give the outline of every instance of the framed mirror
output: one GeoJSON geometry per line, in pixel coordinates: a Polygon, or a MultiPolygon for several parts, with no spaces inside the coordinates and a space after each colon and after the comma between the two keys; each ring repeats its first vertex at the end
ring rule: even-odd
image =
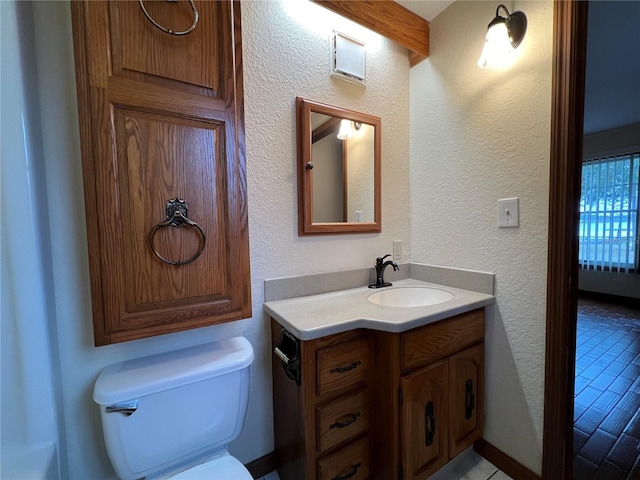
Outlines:
{"type": "Polygon", "coordinates": [[[298,191],[299,235],[354,233],[376,233],[381,231],[381,118],[296,97],[297,121],[298,191]]]}

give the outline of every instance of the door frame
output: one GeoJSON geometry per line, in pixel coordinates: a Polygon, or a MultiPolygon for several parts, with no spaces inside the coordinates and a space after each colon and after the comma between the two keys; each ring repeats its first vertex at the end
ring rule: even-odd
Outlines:
{"type": "Polygon", "coordinates": [[[573,458],[573,401],[575,362],[578,276],[578,239],[577,230],[583,134],[588,2],[575,0],[554,0],[554,25],[550,170],[550,189],[548,245],[545,370],[543,453],[542,478],[547,479],[571,479],[573,458]]]}

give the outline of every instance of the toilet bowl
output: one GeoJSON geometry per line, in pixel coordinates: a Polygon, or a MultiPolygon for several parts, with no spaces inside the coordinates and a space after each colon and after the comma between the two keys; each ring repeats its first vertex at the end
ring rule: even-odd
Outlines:
{"type": "Polygon", "coordinates": [[[168,477],[172,480],[253,480],[252,476],[240,461],[226,452],[213,459],[172,476],[168,477]]]}
{"type": "Polygon", "coordinates": [[[219,480],[252,480],[251,476],[241,462],[229,454],[226,446],[242,432],[248,403],[249,379],[249,367],[255,357],[251,345],[243,336],[230,339],[117,363],[104,368],[96,381],[93,398],[100,408],[104,439],[108,455],[118,477],[124,480],[144,479],[219,480]]]}

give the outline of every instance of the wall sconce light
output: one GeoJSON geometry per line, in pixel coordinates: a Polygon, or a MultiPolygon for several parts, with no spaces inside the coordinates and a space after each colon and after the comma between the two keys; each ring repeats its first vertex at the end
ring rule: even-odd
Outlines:
{"type": "Polygon", "coordinates": [[[345,140],[351,138],[353,138],[360,129],[362,125],[360,122],[354,122],[346,119],[342,119],[340,124],[340,128],[338,133],[337,138],[341,140],[345,140]]]}
{"type": "Polygon", "coordinates": [[[498,68],[506,66],[510,61],[515,49],[519,46],[525,35],[527,27],[527,19],[525,14],[521,11],[517,11],[510,14],[505,5],[501,4],[496,8],[496,16],[489,24],[484,47],[480,57],[477,63],[480,68],[498,68]],[[500,7],[506,12],[506,18],[499,15],[500,7]]]}

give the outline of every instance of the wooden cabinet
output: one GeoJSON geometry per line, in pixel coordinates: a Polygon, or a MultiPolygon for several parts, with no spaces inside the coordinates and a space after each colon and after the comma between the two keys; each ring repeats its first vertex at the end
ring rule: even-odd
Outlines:
{"type": "Polygon", "coordinates": [[[400,386],[402,394],[400,418],[400,449],[403,468],[405,478],[421,478],[442,467],[448,460],[447,450],[448,418],[448,374],[446,361],[441,361],[401,377],[400,386]]]}
{"type": "MultiPolygon", "coordinates": [[[[273,362],[275,438],[278,470],[282,480],[298,480],[393,479],[424,480],[482,436],[484,408],[484,310],[480,309],[401,333],[358,330],[309,341],[297,341],[286,369],[276,356],[273,362]],[[299,386],[291,369],[298,373],[299,386]]],[[[283,328],[272,319],[272,342],[274,347],[283,344],[283,328]]]]}
{"type": "Polygon", "coordinates": [[[188,329],[251,316],[249,260],[245,169],[240,10],[239,1],[195,2],[199,18],[192,32],[181,36],[159,30],[145,14],[162,26],[177,31],[188,29],[196,17],[189,2],[129,2],[92,0],[71,2],[74,40],[95,343],[101,345],[188,329]],[[174,199],[184,200],[186,206],[176,203],[174,199]]]}
{"type": "Polygon", "coordinates": [[[449,456],[453,458],[482,436],[484,417],[484,344],[481,343],[460,352],[450,357],[448,362],[449,366],[449,456]]]}
{"type": "MultiPolygon", "coordinates": [[[[280,360],[276,356],[273,361],[274,412],[276,453],[280,480],[365,480],[372,475],[370,467],[370,447],[371,401],[370,386],[372,379],[373,360],[371,339],[367,332],[357,330],[349,332],[298,343],[296,353],[287,352],[290,356],[288,373],[283,367],[280,360]],[[292,369],[298,373],[299,384],[295,381],[296,374],[292,369]]],[[[272,319],[272,342],[275,347],[282,343],[282,327],[272,319]]]]}
{"type": "Polygon", "coordinates": [[[378,378],[375,395],[380,405],[389,410],[390,416],[379,415],[374,429],[376,438],[392,438],[397,451],[383,447],[373,450],[374,468],[381,478],[399,478],[409,480],[424,480],[481,437],[483,432],[484,364],[484,310],[480,309],[399,334],[373,332],[375,356],[374,363],[378,378]]]}

